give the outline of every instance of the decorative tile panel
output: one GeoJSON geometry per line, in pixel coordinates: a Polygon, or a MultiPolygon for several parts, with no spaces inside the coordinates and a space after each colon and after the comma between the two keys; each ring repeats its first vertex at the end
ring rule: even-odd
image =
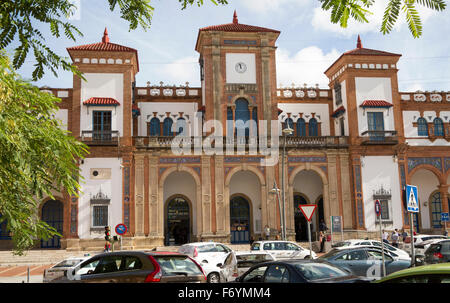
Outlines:
{"type": "Polygon", "coordinates": [[[430,165],[442,171],[442,163],[441,158],[437,157],[432,157],[428,158],[422,157],[415,157],[411,158],[408,158],[408,172],[412,171],[417,166],[425,164],[430,165]]]}
{"type": "Polygon", "coordinates": [[[288,162],[298,163],[307,162],[327,162],[327,161],[326,157],[303,157],[291,156],[293,157],[288,157],[288,162]]]}
{"type": "Polygon", "coordinates": [[[164,164],[181,164],[196,163],[200,163],[201,161],[200,157],[160,157],[159,159],[159,163],[164,164]]]}

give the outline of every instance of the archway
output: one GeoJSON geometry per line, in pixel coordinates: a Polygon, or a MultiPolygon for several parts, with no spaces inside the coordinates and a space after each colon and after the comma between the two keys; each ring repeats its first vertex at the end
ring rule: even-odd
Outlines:
{"type": "MultiPolygon", "coordinates": [[[[49,200],[44,203],[42,209],[41,216],[41,220],[45,222],[50,226],[56,229],[57,232],[62,235],[63,233],[63,203],[58,200],[49,200]]],[[[60,237],[55,235],[51,238],[47,239],[48,240],[41,239],[41,248],[61,248],[60,237]]]]}
{"type": "Polygon", "coordinates": [[[160,213],[164,220],[164,241],[165,245],[178,245],[197,240],[196,235],[201,232],[202,224],[197,221],[202,219],[197,215],[199,210],[197,203],[199,195],[198,190],[197,181],[190,172],[182,170],[174,170],[166,175],[163,180],[163,190],[164,214],[160,213]]]}
{"type": "Polygon", "coordinates": [[[247,198],[242,195],[236,195],[230,199],[230,221],[231,239],[231,243],[235,244],[244,243],[249,243],[251,231],[250,230],[250,204],[247,198]]]}
{"type": "Polygon", "coordinates": [[[299,208],[299,204],[317,204],[317,207],[311,221],[311,230],[312,240],[316,240],[316,235],[319,230],[319,225],[320,219],[325,219],[324,198],[324,188],[323,177],[316,171],[312,169],[308,170],[304,169],[297,172],[295,176],[292,180],[291,186],[293,203],[291,204],[293,208],[291,215],[293,228],[296,234],[295,237],[297,241],[308,241],[307,222],[299,208]],[[300,230],[300,235],[297,235],[297,230],[300,230]]]}
{"type": "Polygon", "coordinates": [[[181,245],[190,242],[191,217],[190,204],[187,198],[181,195],[169,198],[166,204],[166,215],[165,234],[165,245],[181,245]]]}

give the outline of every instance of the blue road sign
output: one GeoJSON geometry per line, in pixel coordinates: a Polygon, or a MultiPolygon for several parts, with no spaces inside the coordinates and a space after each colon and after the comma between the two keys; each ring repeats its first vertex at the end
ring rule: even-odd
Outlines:
{"type": "Polygon", "coordinates": [[[441,221],[444,222],[449,222],[449,213],[441,213],[441,221]]]}
{"type": "Polygon", "coordinates": [[[418,195],[417,186],[410,185],[406,185],[406,191],[407,207],[407,211],[412,212],[418,213],[419,211],[418,195]]]}
{"type": "Polygon", "coordinates": [[[376,200],[375,203],[375,212],[377,216],[380,216],[381,214],[381,204],[379,200],[376,200]]]}
{"type": "Polygon", "coordinates": [[[121,224],[118,224],[115,228],[116,234],[121,235],[125,234],[127,232],[127,228],[125,224],[119,223],[121,224]]]}

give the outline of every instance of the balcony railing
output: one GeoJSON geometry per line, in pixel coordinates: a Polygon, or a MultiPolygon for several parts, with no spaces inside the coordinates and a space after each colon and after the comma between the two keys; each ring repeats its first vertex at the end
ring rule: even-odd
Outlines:
{"type": "Polygon", "coordinates": [[[362,141],[361,144],[366,145],[393,145],[398,144],[398,142],[397,131],[381,130],[383,131],[373,130],[361,132],[362,141]]]}
{"type": "MultiPolygon", "coordinates": [[[[286,139],[286,147],[291,148],[343,148],[348,147],[348,137],[340,136],[299,137],[287,136],[286,139]]],[[[142,136],[138,137],[134,137],[134,143],[137,148],[171,148],[172,142],[175,144],[181,144],[181,140],[184,140],[184,144],[190,143],[192,147],[197,146],[201,146],[207,137],[189,137],[181,138],[179,137],[142,136]]],[[[260,137],[261,138],[249,137],[238,137],[232,138],[224,137],[222,143],[224,148],[232,146],[234,147],[241,146],[245,146],[246,148],[255,147],[259,144],[263,146],[271,146],[271,142],[270,138],[260,137]]],[[[285,138],[280,135],[278,143],[281,149],[283,146],[285,138]]]]}
{"type": "Polygon", "coordinates": [[[94,131],[88,130],[90,131],[82,131],[81,138],[81,139],[85,144],[90,145],[118,145],[120,136],[119,131],[94,131]]]}

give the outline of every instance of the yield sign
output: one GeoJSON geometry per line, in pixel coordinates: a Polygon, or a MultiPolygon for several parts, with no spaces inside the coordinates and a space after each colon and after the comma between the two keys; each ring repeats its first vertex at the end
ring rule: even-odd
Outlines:
{"type": "Polygon", "coordinates": [[[311,221],[312,216],[317,206],[318,205],[310,204],[305,204],[303,205],[299,205],[300,209],[308,221],[311,221]]]}

